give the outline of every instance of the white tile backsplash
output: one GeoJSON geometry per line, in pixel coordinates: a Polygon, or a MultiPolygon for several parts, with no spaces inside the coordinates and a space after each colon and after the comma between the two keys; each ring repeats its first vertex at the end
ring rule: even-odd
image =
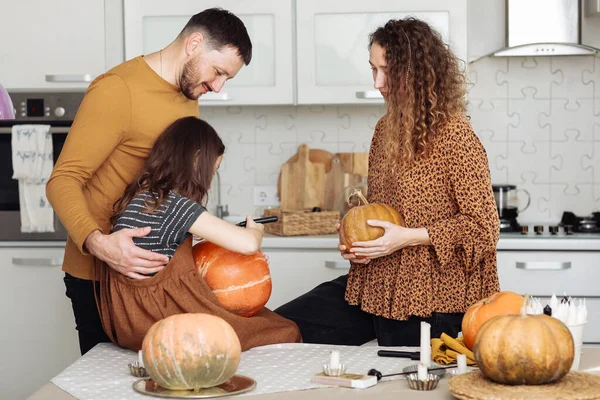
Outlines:
{"type": "MultiPolygon", "coordinates": [[[[247,215],[260,213],[263,207],[254,205],[253,186],[276,186],[281,165],[296,153],[298,145],[306,143],[312,148],[318,148],[334,152],[363,152],[368,151],[372,134],[377,121],[383,113],[383,106],[340,106],[276,106],[266,107],[260,106],[238,107],[201,107],[201,116],[214,126],[226,143],[226,153],[220,170],[222,190],[222,203],[228,205],[230,213],[235,214],[247,215]]],[[[215,196],[209,200],[209,210],[215,206],[215,196]]]]}
{"type": "MultiPolygon", "coordinates": [[[[600,210],[600,59],[589,56],[573,57],[547,57],[483,58],[470,65],[469,77],[473,85],[469,92],[471,121],[488,154],[493,182],[497,184],[513,183],[531,194],[531,204],[520,216],[521,222],[557,222],[565,209],[583,215],[600,210]]],[[[367,151],[375,124],[384,111],[383,106],[332,105],[328,106],[201,107],[201,115],[215,127],[226,143],[227,148],[221,172],[222,204],[228,204],[230,213],[250,215],[261,211],[253,202],[254,185],[276,185],[281,164],[294,154],[298,145],[304,143],[333,152],[367,151]]]]}
{"type": "Polygon", "coordinates": [[[600,64],[597,58],[590,56],[575,57],[541,57],[487,58],[470,64],[471,76],[496,77],[496,84],[507,93],[505,97],[497,97],[501,91],[494,88],[492,83],[488,81],[481,87],[478,79],[470,93],[473,126],[487,149],[494,183],[512,183],[529,192],[532,197],[530,207],[520,215],[521,222],[557,222],[565,210],[585,215],[600,209],[600,152],[598,147],[600,122],[598,114],[600,99],[600,64]],[[494,106],[491,110],[486,104],[494,106]]]}

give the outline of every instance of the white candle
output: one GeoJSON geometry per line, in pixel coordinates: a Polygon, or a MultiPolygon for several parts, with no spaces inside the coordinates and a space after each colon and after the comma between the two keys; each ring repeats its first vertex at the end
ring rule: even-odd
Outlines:
{"type": "Polygon", "coordinates": [[[578,313],[578,324],[587,323],[587,308],[585,298],[584,298],[582,302],[580,300],[580,309],[578,313]]]}
{"type": "Polygon", "coordinates": [[[420,362],[428,367],[431,365],[431,352],[430,335],[430,331],[431,325],[424,321],[421,322],[420,339],[420,362]]]}
{"type": "Polygon", "coordinates": [[[543,308],[539,299],[536,298],[535,301],[535,315],[538,315],[543,314],[543,308]]]}
{"type": "Polygon", "coordinates": [[[418,375],[418,380],[420,381],[424,381],[428,380],[428,369],[426,365],[419,362],[417,371],[418,375]]]}
{"type": "Polygon", "coordinates": [[[528,304],[527,305],[526,310],[526,314],[528,314],[529,315],[534,313],[533,310],[531,303],[530,303],[528,304]]]}
{"type": "Polygon", "coordinates": [[[566,318],[565,320],[566,315],[566,311],[565,304],[563,303],[559,303],[557,308],[556,311],[556,313],[554,309],[553,310],[552,316],[564,323],[566,323],[566,318]]]}
{"type": "Polygon", "coordinates": [[[568,312],[567,325],[572,325],[577,324],[577,308],[575,304],[575,303],[574,299],[570,304],[568,308],[568,312]]]}
{"type": "Polygon", "coordinates": [[[462,374],[467,372],[467,364],[466,355],[464,354],[458,354],[457,356],[458,374],[462,374]]]}
{"type": "Polygon", "coordinates": [[[555,294],[553,294],[550,301],[550,306],[552,310],[553,315],[556,310],[557,312],[558,307],[558,300],[555,294]]]}
{"type": "Polygon", "coordinates": [[[142,354],[142,350],[138,351],[138,362],[140,367],[144,367],[144,364],[142,354]]]}
{"type": "Polygon", "coordinates": [[[330,361],[329,365],[330,369],[335,370],[339,369],[340,365],[340,354],[338,350],[332,350],[331,353],[330,357],[330,361]]]}

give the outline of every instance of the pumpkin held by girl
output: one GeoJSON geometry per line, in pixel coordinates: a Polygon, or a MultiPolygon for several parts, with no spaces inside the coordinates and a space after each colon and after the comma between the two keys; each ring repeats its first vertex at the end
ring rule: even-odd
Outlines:
{"type": "Polygon", "coordinates": [[[240,316],[251,317],[260,311],[270,298],[272,286],[268,261],[266,255],[260,251],[250,255],[245,255],[231,251],[212,243],[204,241],[196,244],[193,248],[193,254],[198,271],[224,308],[240,316]]]}

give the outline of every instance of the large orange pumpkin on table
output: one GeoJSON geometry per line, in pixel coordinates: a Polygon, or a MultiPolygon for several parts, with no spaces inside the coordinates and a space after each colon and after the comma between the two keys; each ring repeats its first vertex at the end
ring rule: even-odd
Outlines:
{"type": "Polygon", "coordinates": [[[339,235],[341,244],[350,250],[353,242],[375,240],[382,236],[385,232],[383,228],[369,226],[367,220],[376,220],[387,221],[397,225],[402,225],[403,221],[398,212],[390,206],[377,203],[369,203],[360,190],[356,190],[348,199],[348,204],[351,197],[356,196],[359,201],[359,205],[354,206],[345,214],[340,223],[339,235]]]}
{"type": "Polygon", "coordinates": [[[523,300],[523,296],[513,292],[505,291],[507,292],[499,292],[470,306],[463,318],[462,323],[462,329],[465,345],[472,351],[476,335],[485,322],[494,317],[500,315],[519,314],[523,300]]]}
{"type": "Polygon", "coordinates": [[[518,385],[536,385],[549,383],[557,381],[568,373],[574,360],[574,342],[570,331],[566,325],[557,319],[543,314],[537,315],[526,315],[526,309],[528,296],[525,296],[519,315],[502,315],[492,318],[482,326],[475,339],[473,351],[476,362],[483,375],[492,380],[501,384],[518,385]]]}
{"type": "Polygon", "coordinates": [[[236,372],[240,361],[241,347],[239,339],[231,325],[221,318],[209,314],[189,313],[173,315],[157,322],[149,329],[142,343],[142,356],[145,368],[152,380],[161,387],[172,390],[195,390],[216,386],[229,380],[236,372]]]}
{"type": "Polygon", "coordinates": [[[253,316],[261,310],[270,298],[272,285],[267,257],[260,251],[251,255],[245,255],[231,251],[210,242],[200,242],[193,247],[193,254],[197,269],[222,306],[229,311],[245,317],[253,316]]]}

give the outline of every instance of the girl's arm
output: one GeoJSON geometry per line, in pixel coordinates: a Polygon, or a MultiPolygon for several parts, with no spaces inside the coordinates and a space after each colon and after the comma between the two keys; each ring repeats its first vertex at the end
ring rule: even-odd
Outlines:
{"type": "Polygon", "coordinates": [[[245,229],[231,224],[204,211],[190,227],[189,232],[194,235],[232,251],[243,254],[253,254],[260,250],[264,229],[264,225],[255,223],[251,217],[247,217],[247,225],[245,229]]]}

